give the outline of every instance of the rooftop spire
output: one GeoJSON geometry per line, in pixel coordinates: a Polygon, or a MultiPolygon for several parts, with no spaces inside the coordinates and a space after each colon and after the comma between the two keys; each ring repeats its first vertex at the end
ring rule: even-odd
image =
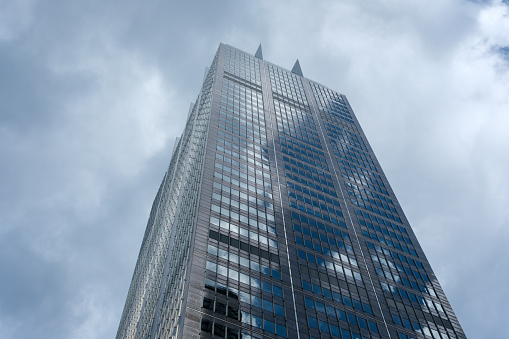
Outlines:
{"type": "Polygon", "coordinates": [[[261,44],[260,44],[255,54],[255,58],[256,57],[263,60],[262,49],[262,48],[261,44]]]}
{"type": "Polygon", "coordinates": [[[293,73],[298,75],[303,76],[303,75],[300,65],[299,60],[297,59],[291,71],[293,73]]]}

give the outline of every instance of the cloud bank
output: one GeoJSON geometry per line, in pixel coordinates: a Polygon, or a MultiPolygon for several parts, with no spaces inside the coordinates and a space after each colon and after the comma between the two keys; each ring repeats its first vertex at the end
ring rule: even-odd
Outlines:
{"type": "Polygon", "coordinates": [[[183,129],[189,103],[197,97],[205,66],[209,65],[220,41],[253,53],[261,41],[267,61],[290,68],[298,57],[305,76],[347,95],[468,337],[504,337],[503,323],[509,316],[503,301],[507,299],[509,243],[509,157],[507,153],[509,117],[509,7],[506,1],[476,2],[450,0],[421,3],[398,1],[296,1],[240,3],[133,1],[90,2],[21,0],[14,2],[0,0],[0,185],[0,306],[0,338],[110,338],[115,335],[153,198],[167,166],[174,141],[183,129]]]}

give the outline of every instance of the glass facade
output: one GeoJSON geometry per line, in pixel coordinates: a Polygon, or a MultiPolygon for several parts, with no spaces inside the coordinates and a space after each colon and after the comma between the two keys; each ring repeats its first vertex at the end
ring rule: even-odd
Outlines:
{"type": "Polygon", "coordinates": [[[154,202],[116,338],[259,338],[346,338],[422,338],[449,339],[466,337],[429,264],[345,96],[299,75],[300,71],[292,72],[263,60],[260,49],[255,56],[222,43],[206,76],[198,98],[189,113],[186,128],[175,147],[170,164],[154,202]]]}

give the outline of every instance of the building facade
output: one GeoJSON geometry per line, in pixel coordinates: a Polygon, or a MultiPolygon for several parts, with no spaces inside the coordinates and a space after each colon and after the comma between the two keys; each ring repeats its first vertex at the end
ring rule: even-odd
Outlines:
{"type": "Polygon", "coordinates": [[[196,102],[191,106],[184,132],[176,142],[170,164],[154,201],[116,338],[236,338],[251,339],[274,338],[341,338],[346,339],[369,338],[466,338],[464,333],[411,228],[345,96],[304,77],[298,61],[290,71],[263,60],[261,46],[254,56],[227,45],[221,44],[208,71],[196,102]]]}

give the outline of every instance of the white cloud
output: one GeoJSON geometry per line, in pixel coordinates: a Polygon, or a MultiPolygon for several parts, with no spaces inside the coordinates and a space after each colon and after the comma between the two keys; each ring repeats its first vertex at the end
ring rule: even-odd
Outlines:
{"type": "Polygon", "coordinates": [[[22,33],[29,29],[33,21],[35,0],[18,0],[14,1],[8,0],[0,0],[0,43],[17,39],[22,33]]]}
{"type": "Polygon", "coordinates": [[[452,304],[469,336],[502,336],[494,322],[502,323],[507,317],[503,301],[507,294],[502,288],[508,284],[507,265],[509,162],[506,152],[509,103],[508,59],[496,51],[509,43],[508,5],[499,1],[486,4],[439,0],[424,3],[392,1],[264,2],[210,9],[205,13],[171,3],[115,4],[104,7],[100,1],[81,5],[58,3],[52,8],[42,4],[46,18],[34,16],[32,1],[19,1],[7,11],[0,11],[0,43],[12,45],[5,51],[0,68],[9,83],[0,82],[7,90],[23,76],[31,80],[21,84],[12,101],[21,107],[10,120],[1,114],[0,149],[3,158],[0,239],[14,254],[26,254],[15,272],[6,273],[32,297],[31,305],[11,314],[0,323],[0,337],[23,337],[27,330],[15,326],[9,332],[6,328],[27,316],[35,329],[51,308],[56,322],[44,321],[46,337],[103,338],[114,336],[153,194],[168,162],[174,137],[181,133],[190,101],[195,100],[204,67],[208,66],[220,40],[253,52],[262,41],[265,59],[290,69],[298,57],[305,75],[347,95],[452,304]],[[489,318],[479,318],[477,311],[492,308],[489,318]],[[38,279],[41,290],[20,283],[38,279]],[[28,110],[15,99],[33,102],[28,110]],[[52,274],[58,275],[58,286],[53,288],[52,274]],[[20,58],[25,74],[14,61],[20,58]],[[76,324],[72,330],[61,323],[76,324]],[[39,96],[48,97],[40,105],[39,96]],[[154,168],[162,163],[160,173],[154,168]]]}
{"type": "Polygon", "coordinates": [[[110,294],[100,286],[95,285],[83,288],[77,292],[73,299],[69,303],[69,307],[72,311],[72,328],[70,331],[69,338],[78,339],[100,338],[112,335],[111,331],[112,327],[111,324],[119,321],[117,317],[118,312],[110,307],[108,300],[110,294]]]}

